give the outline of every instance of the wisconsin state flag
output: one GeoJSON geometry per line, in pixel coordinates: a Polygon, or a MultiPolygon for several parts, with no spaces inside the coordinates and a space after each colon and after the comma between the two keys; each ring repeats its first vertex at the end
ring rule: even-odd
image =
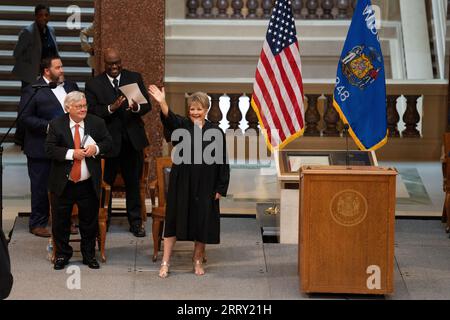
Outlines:
{"type": "Polygon", "coordinates": [[[343,122],[349,124],[349,132],[355,142],[361,150],[375,150],[384,145],[387,141],[386,91],[384,62],[375,21],[375,13],[369,0],[358,0],[357,4],[338,65],[333,105],[340,115],[343,122]]]}

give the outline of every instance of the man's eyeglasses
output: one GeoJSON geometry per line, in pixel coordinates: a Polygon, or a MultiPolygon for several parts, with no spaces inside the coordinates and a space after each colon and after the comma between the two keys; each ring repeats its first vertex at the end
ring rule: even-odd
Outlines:
{"type": "Polygon", "coordinates": [[[77,110],[86,109],[88,109],[88,107],[85,103],[85,105],[72,105],[73,108],[77,110]]]}

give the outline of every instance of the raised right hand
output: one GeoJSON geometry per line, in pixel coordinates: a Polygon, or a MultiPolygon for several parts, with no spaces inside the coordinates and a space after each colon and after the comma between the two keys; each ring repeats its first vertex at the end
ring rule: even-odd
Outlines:
{"type": "Polygon", "coordinates": [[[157,86],[153,85],[150,85],[148,88],[148,93],[160,104],[164,102],[165,100],[165,91],[163,86],[161,90],[159,90],[157,86]]]}
{"type": "Polygon", "coordinates": [[[157,86],[151,84],[148,88],[148,92],[159,104],[161,108],[161,112],[167,117],[169,112],[169,107],[165,99],[165,91],[163,86],[161,90],[159,90],[157,86]]]}

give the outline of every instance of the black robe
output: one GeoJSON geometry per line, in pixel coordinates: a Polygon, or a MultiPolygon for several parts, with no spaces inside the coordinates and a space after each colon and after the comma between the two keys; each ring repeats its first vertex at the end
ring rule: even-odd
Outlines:
{"type": "MultiPolygon", "coordinates": [[[[195,150],[195,130],[203,136],[209,130],[213,130],[216,135],[220,132],[222,143],[221,155],[217,152],[217,157],[223,156],[219,160],[211,164],[205,163],[203,157],[198,161],[200,150],[203,153],[207,147],[207,153],[219,145],[215,139],[206,142],[201,139],[200,146],[197,140],[197,156],[191,151],[190,161],[181,161],[173,156],[173,164],[170,174],[167,199],[164,237],[176,236],[177,240],[196,241],[211,244],[216,244],[220,242],[220,213],[219,200],[215,200],[216,192],[226,197],[230,175],[230,170],[226,155],[226,149],[225,136],[219,127],[206,120],[202,130],[188,118],[179,116],[170,111],[166,118],[161,112],[161,119],[164,126],[166,140],[170,140],[171,134],[177,129],[184,129],[183,133],[188,133],[191,138],[191,150],[195,150]]],[[[183,155],[183,138],[173,142],[175,149],[175,154],[183,155]]],[[[216,152],[210,152],[214,157],[216,152]]]]}

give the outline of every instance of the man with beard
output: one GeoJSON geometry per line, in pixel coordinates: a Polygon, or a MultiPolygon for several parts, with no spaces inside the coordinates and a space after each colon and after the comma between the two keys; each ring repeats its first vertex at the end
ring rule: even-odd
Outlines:
{"type": "Polygon", "coordinates": [[[64,79],[64,72],[61,58],[56,56],[43,59],[41,63],[41,76],[36,83],[37,85],[56,84],[56,88],[45,87],[38,90],[30,102],[26,105],[36,89],[31,86],[27,86],[22,94],[19,106],[19,112],[24,108],[22,116],[19,120],[25,131],[24,148],[24,152],[27,157],[28,171],[31,184],[31,214],[29,222],[29,231],[37,236],[46,237],[50,237],[50,233],[47,228],[49,213],[49,202],[47,192],[48,178],[49,176],[51,163],[45,152],[44,145],[48,130],[50,120],[65,113],[64,106],[64,99],[69,92],[79,90],[76,83],[64,79]]]}
{"type": "Polygon", "coordinates": [[[145,130],[143,121],[141,117],[151,110],[150,100],[140,73],[122,69],[122,62],[119,52],[114,49],[106,49],[104,54],[105,72],[86,83],[86,96],[89,107],[88,111],[104,119],[113,140],[113,149],[107,156],[105,166],[104,179],[108,184],[113,185],[119,168],[125,182],[126,196],[126,207],[131,233],[137,237],[145,237],[145,232],[140,214],[141,208],[139,186],[143,163],[143,149],[149,145],[145,130]],[[126,99],[121,93],[119,87],[134,83],[138,85],[141,92],[148,102],[140,105],[133,101],[129,104],[126,99]]]}

